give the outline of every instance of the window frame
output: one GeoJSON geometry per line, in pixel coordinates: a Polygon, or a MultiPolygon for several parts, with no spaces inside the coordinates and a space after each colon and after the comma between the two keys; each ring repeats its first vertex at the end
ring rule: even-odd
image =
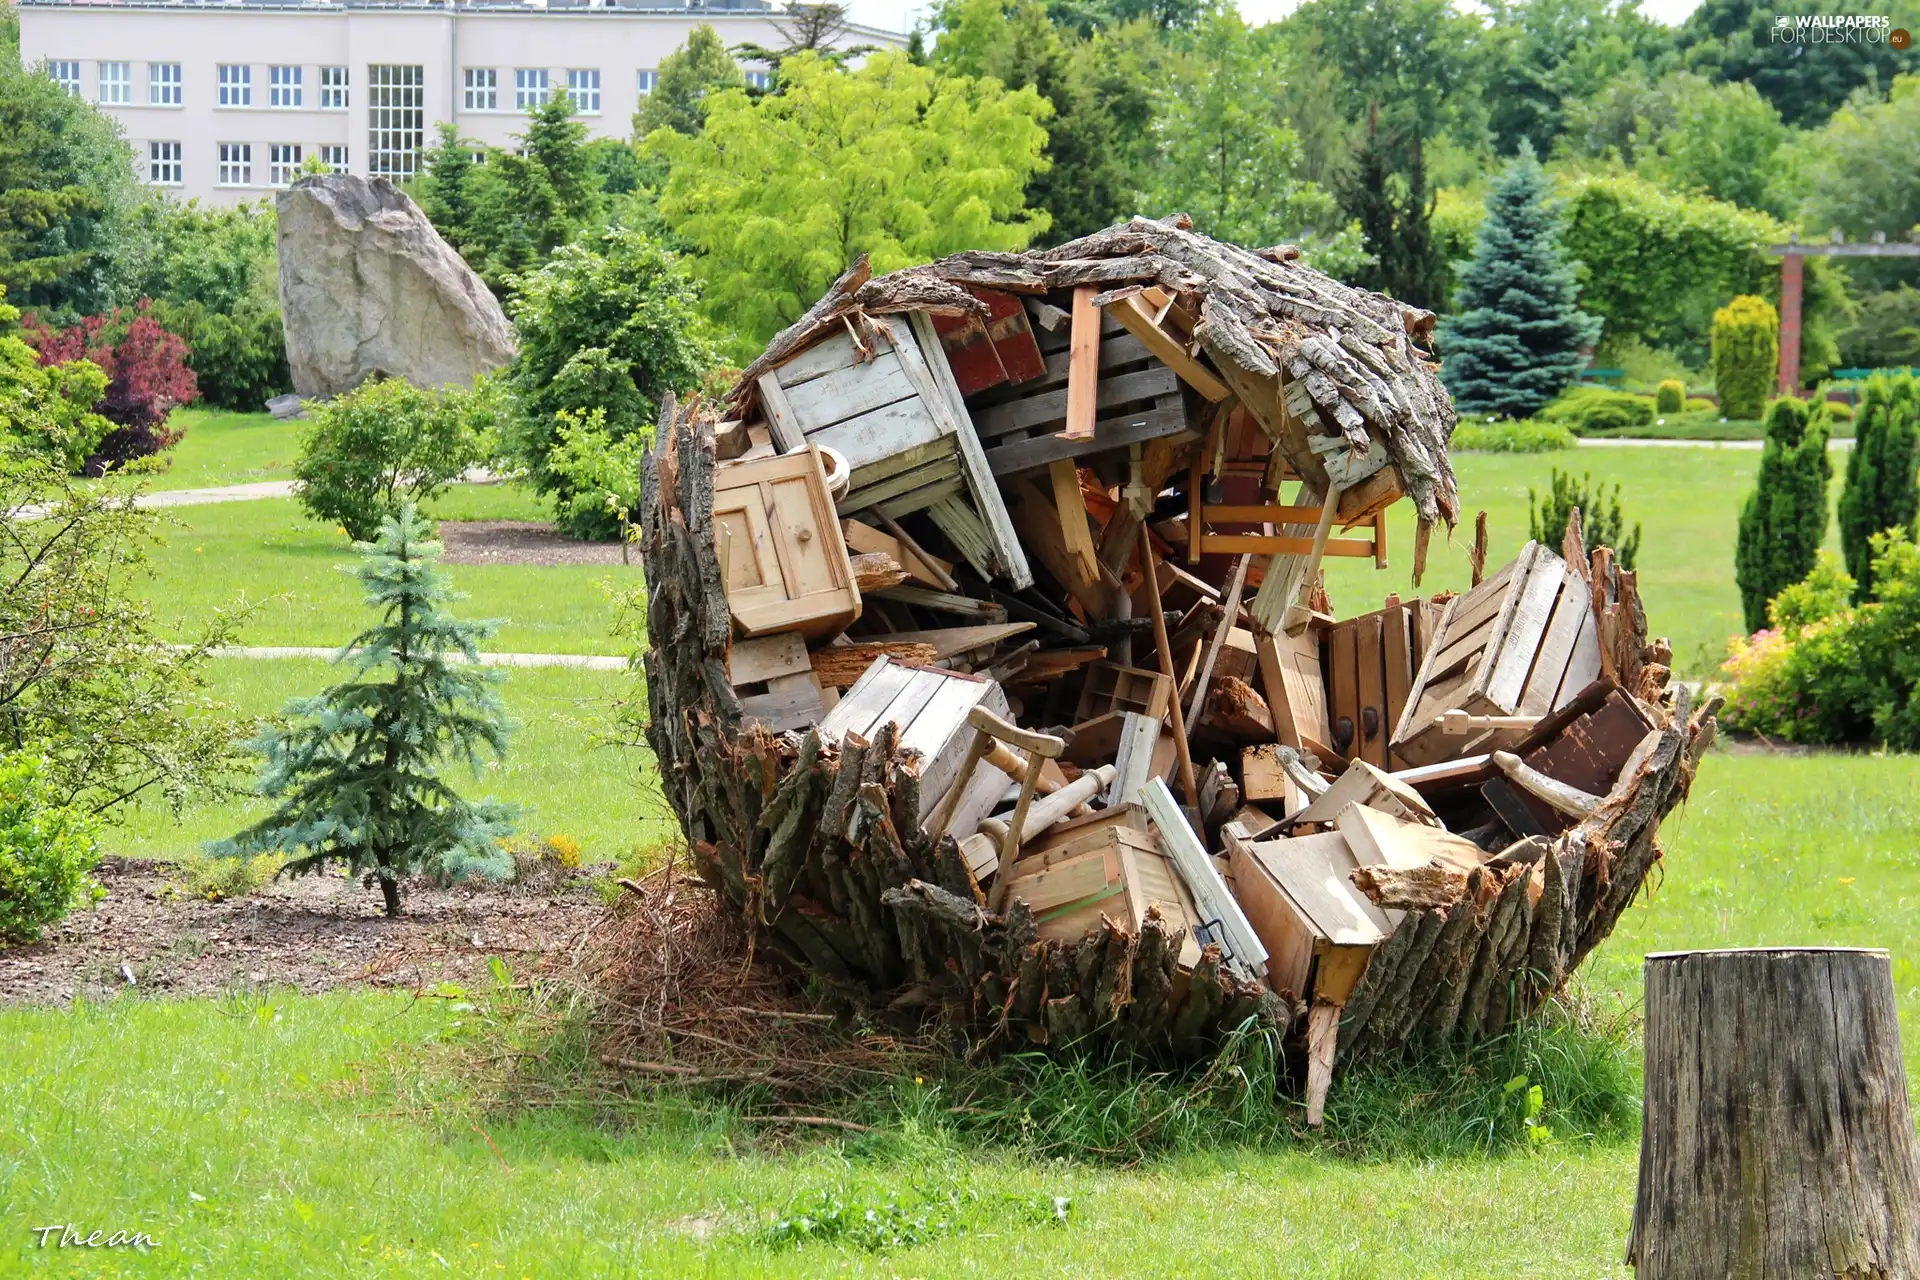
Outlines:
{"type": "Polygon", "coordinates": [[[304,156],[303,143],[268,143],[268,155],[267,186],[271,188],[289,187],[298,177],[304,156]]]}
{"type": "Polygon", "coordinates": [[[515,82],[514,110],[522,114],[536,111],[550,100],[552,92],[551,74],[548,68],[529,68],[515,67],[514,72],[515,82]],[[528,94],[537,90],[538,98],[529,102],[528,94]],[[530,77],[539,76],[537,84],[532,83],[530,77]]]}
{"type": "Polygon", "coordinates": [[[304,100],[303,67],[297,64],[271,64],[269,68],[269,108],[281,110],[302,109],[304,100]],[[283,73],[289,74],[283,79],[283,73]]]}
{"type": "Polygon", "coordinates": [[[148,106],[169,107],[179,107],[183,105],[183,67],[182,63],[149,62],[148,67],[148,106]]]}
{"type": "Polygon", "coordinates": [[[369,64],[367,69],[368,117],[367,176],[382,176],[394,181],[403,182],[419,173],[420,157],[426,146],[426,88],[423,64],[369,64]],[[411,139],[411,146],[403,150],[389,144],[396,138],[411,139]],[[401,99],[387,102],[389,95],[401,99]],[[395,75],[377,73],[411,73],[395,75]]]}
{"type": "Polygon", "coordinates": [[[636,88],[638,96],[645,98],[655,91],[658,81],[658,73],[657,69],[637,69],[636,74],[636,88]]]}
{"type": "Polygon", "coordinates": [[[327,165],[331,172],[343,174],[350,172],[350,150],[348,144],[317,144],[316,153],[323,164],[327,165]],[[334,152],[338,155],[337,163],[334,157],[334,152]]]}
{"type": "Polygon", "coordinates": [[[177,187],[184,185],[184,149],[182,141],[149,140],[147,186],[177,187]],[[155,176],[163,166],[168,167],[172,177],[166,178],[155,176]],[[161,148],[171,148],[171,154],[163,157],[155,153],[161,148]]]}
{"type": "Polygon", "coordinates": [[[253,186],[251,143],[241,142],[221,142],[216,144],[218,161],[216,186],[223,188],[244,188],[253,186]],[[229,170],[238,173],[238,180],[229,180],[229,170]]]}
{"type": "Polygon", "coordinates": [[[78,98],[83,96],[84,88],[82,62],[76,59],[47,59],[47,77],[70,96],[78,98]]]}
{"type": "Polygon", "coordinates": [[[131,61],[98,61],[96,65],[97,100],[100,105],[132,106],[132,88],[131,61]],[[109,67],[119,69],[122,75],[111,83],[120,96],[109,98],[108,93],[109,82],[106,72],[109,67]]]}
{"type": "Polygon", "coordinates": [[[344,111],[350,109],[350,67],[343,65],[323,66],[319,68],[320,73],[319,88],[319,109],[325,111],[344,111]],[[334,78],[337,72],[337,84],[334,78]]]}
{"type": "Polygon", "coordinates": [[[217,64],[217,84],[216,107],[220,109],[251,109],[251,64],[217,64]],[[234,100],[230,101],[230,90],[234,100]]]}
{"type": "Polygon", "coordinates": [[[464,67],[463,72],[463,94],[464,110],[476,112],[497,112],[499,99],[498,67],[464,67]]]}
{"type": "Polygon", "coordinates": [[[569,68],[566,73],[567,79],[566,92],[572,105],[572,114],[595,116],[601,114],[602,94],[602,80],[600,68],[569,68]]]}

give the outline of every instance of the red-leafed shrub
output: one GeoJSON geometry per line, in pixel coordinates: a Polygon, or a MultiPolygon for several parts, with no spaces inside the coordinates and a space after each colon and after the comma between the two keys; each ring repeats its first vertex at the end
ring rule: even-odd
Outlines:
{"type": "Polygon", "coordinates": [[[35,348],[42,366],[84,359],[96,364],[108,377],[108,388],[96,411],[117,425],[86,462],[89,475],[168,449],[181,435],[166,426],[171,409],[199,398],[197,380],[187,364],[187,343],[152,319],[149,300],[142,299],[134,309],[117,308],[106,314],[87,317],[77,326],[55,331],[31,315],[22,320],[23,335],[35,348]]]}

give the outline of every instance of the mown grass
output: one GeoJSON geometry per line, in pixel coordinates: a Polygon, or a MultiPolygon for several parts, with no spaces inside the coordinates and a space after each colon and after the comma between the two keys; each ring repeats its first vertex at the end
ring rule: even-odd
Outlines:
{"type": "MultiPolygon", "coordinates": [[[[1490,568],[1513,558],[1528,538],[1528,488],[1546,493],[1553,468],[1591,477],[1610,488],[1618,482],[1625,520],[1643,525],[1638,579],[1652,634],[1671,639],[1677,671],[1692,677],[1713,676],[1725,652],[1727,638],[1743,630],[1739,597],[1733,578],[1735,533],[1740,506],[1752,487],[1760,452],[1686,447],[1588,448],[1538,455],[1461,454],[1452,458],[1463,499],[1460,526],[1449,543],[1440,532],[1432,540],[1420,593],[1468,589],[1475,512],[1485,510],[1489,514],[1490,568]]],[[[1336,615],[1347,616],[1377,608],[1387,592],[1411,592],[1413,504],[1402,501],[1388,511],[1390,568],[1376,572],[1370,559],[1330,558],[1326,582],[1336,615]]],[[[1844,456],[1836,454],[1835,494],[1844,468],[1844,456]]],[[[1838,549],[1837,529],[1829,525],[1829,545],[1838,549]]]]}
{"type": "MultiPolygon", "coordinates": [[[[0,1010],[0,1269],[47,1275],[369,1276],[922,1275],[1630,1276],[1620,1262],[1635,1169],[1631,1042],[1540,1028],[1473,1058],[1342,1079],[1332,1096],[1327,1138],[1250,1131],[1195,1112],[1146,1159],[1047,1158],[1045,1135],[1084,1135],[1125,1120],[1143,1081],[1094,1080],[1072,1063],[1010,1068],[984,1122],[951,1119],[952,1081],[895,1082],[886,1133],[778,1147],[721,1104],[576,1105],[498,1113],[468,1107],[459,1065],[485,1008],[380,993],[159,1003],[137,999],[69,1012],[0,1010]],[[28,1228],[63,1222],[150,1231],[162,1244],[148,1258],[34,1250],[28,1228]],[[1516,1125],[1506,1081],[1518,1069],[1541,1085],[1554,1139],[1478,1155],[1477,1124],[1516,1125]],[[902,1243],[872,1251],[862,1231],[802,1231],[800,1243],[775,1243],[773,1222],[863,1220],[867,1209],[902,1243]],[[1009,1117],[1022,1090],[1036,1126],[1009,1117]],[[1063,1225],[1048,1211],[1058,1196],[1071,1202],[1063,1225]]],[[[1666,875],[1583,972],[1587,998],[1603,1014],[1637,1006],[1639,959],[1651,949],[1798,942],[1891,946],[1911,1073],[1920,1039],[1920,992],[1912,965],[1920,905],[1912,758],[1714,756],[1706,760],[1689,805],[1668,819],[1666,875]]]]}
{"type": "Polygon", "coordinates": [[[153,487],[159,490],[210,487],[289,479],[298,450],[300,422],[276,420],[268,413],[244,413],[208,408],[176,409],[169,417],[169,426],[184,432],[183,438],[161,458],[166,468],[152,476],[153,487]]]}
{"type": "MultiPolygon", "coordinates": [[[[538,835],[566,834],[580,841],[588,861],[623,861],[634,851],[652,849],[677,829],[652,787],[650,752],[603,745],[614,701],[636,691],[625,673],[543,668],[504,670],[503,698],[519,725],[504,764],[489,764],[480,780],[458,770],[451,780],[469,797],[487,796],[522,806],[521,831],[538,835]]],[[[244,798],[199,804],[177,818],[161,803],[140,807],[106,838],[110,851],[130,856],[172,858],[198,851],[203,842],[228,835],[266,812],[266,802],[244,798]]],[[[292,697],[312,694],[340,676],[339,670],[323,660],[253,660],[233,658],[211,662],[213,693],[247,717],[276,715],[292,697]]]]}
{"type": "MultiPolygon", "coordinates": [[[[241,633],[246,645],[341,645],[366,624],[359,583],[345,570],[357,557],[340,529],[310,520],[290,498],[182,507],[168,512],[167,544],[153,555],[155,576],[147,588],[161,621],[188,631],[211,612],[243,597],[262,605],[241,633]]],[[[624,647],[607,633],[611,616],[606,586],[638,586],[641,572],[638,565],[517,566],[513,565],[451,565],[446,568],[467,599],[456,606],[461,617],[501,619],[503,626],[486,647],[497,651],[618,654],[624,647]]],[[[548,519],[544,507],[527,491],[511,485],[461,485],[429,506],[438,519],[548,519]]]]}

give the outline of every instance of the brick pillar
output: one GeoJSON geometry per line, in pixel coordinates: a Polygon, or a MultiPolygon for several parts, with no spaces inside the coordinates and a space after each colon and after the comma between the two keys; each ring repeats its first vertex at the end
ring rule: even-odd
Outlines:
{"type": "Polygon", "coordinates": [[[1797,394],[1800,369],[1804,256],[1798,253],[1788,252],[1782,259],[1778,378],[1778,388],[1781,395],[1797,394]]]}

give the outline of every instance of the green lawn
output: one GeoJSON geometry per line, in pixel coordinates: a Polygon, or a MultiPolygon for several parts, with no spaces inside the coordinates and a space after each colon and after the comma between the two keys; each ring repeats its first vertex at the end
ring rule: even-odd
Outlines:
{"type": "Polygon", "coordinates": [[[168,468],[152,477],[153,488],[164,490],[221,486],[291,478],[302,423],[292,421],[280,422],[267,413],[241,413],[217,409],[189,408],[174,410],[168,425],[185,432],[183,437],[163,458],[168,468]]]}
{"type": "MultiPolygon", "coordinates": [[[[1619,485],[1626,521],[1644,525],[1638,580],[1652,634],[1671,638],[1676,668],[1689,677],[1712,675],[1724,653],[1726,639],[1741,630],[1741,609],[1732,571],[1737,515],[1758,469],[1759,451],[1648,447],[1611,449],[1597,447],[1542,455],[1464,454],[1453,457],[1462,498],[1461,523],[1450,543],[1438,531],[1431,544],[1421,593],[1467,589],[1475,512],[1489,512],[1490,569],[1515,556],[1528,537],[1528,490],[1547,491],[1552,469],[1592,475],[1596,482],[1619,485]]],[[[1388,511],[1390,569],[1376,572],[1369,559],[1329,559],[1326,583],[1336,614],[1345,617],[1377,607],[1389,590],[1407,595],[1412,564],[1412,505],[1402,501],[1388,511]]],[[[1836,454],[1835,494],[1845,459],[1836,454]]],[[[1838,549],[1837,529],[1829,525],[1829,545],[1838,549]]]]}
{"type": "MultiPolygon", "coordinates": [[[[70,1012],[0,1010],[0,1271],[34,1275],[378,1276],[983,1275],[1617,1276],[1634,1189],[1635,1145],[1562,1141],[1537,1154],[1488,1159],[1336,1159],[1310,1148],[1224,1152],[1118,1170],[964,1146],[927,1129],[771,1151],[719,1113],[660,1111],[618,1130],[566,1110],[481,1119],[442,1105],[460,1088],[444,1041],[469,1034],[462,1006],[384,994],[157,1003],[137,999],[70,1012]],[[830,1192],[857,1209],[900,1197],[957,1196],[962,1234],[876,1255],[819,1242],[778,1251],[763,1243],[763,1223],[797,1199],[830,1192]],[[148,1231],[161,1242],[149,1257],[35,1249],[29,1228],[70,1221],[84,1229],[148,1231]],[[1032,1204],[1057,1195],[1072,1198],[1068,1225],[1041,1225],[1032,1204]]],[[[1920,816],[1912,805],[1913,758],[1782,758],[1715,754],[1705,763],[1688,807],[1668,820],[1665,882],[1591,962],[1584,979],[1606,999],[1637,1000],[1639,956],[1655,948],[1782,943],[1873,944],[1893,949],[1911,1077],[1920,1036],[1913,944],[1920,924],[1920,816]]]]}
{"type": "MultiPolygon", "coordinates": [[[[506,670],[503,697],[520,726],[505,764],[490,765],[480,781],[459,773],[454,780],[464,793],[523,805],[522,832],[544,835],[563,833],[580,840],[588,861],[617,861],[633,850],[650,848],[676,830],[670,817],[643,785],[651,758],[646,752],[597,745],[610,728],[610,703],[633,692],[624,673],[534,668],[506,670]]],[[[110,851],[131,856],[169,858],[197,851],[205,841],[228,835],[265,810],[262,801],[245,800],[199,805],[177,819],[162,805],[143,806],[107,838],[110,851]]],[[[315,693],[339,673],[326,661],[225,659],[212,662],[214,694],[244,714],[255,717],[278,712],[290,698],[315,693]]]]}
{"type": "MultiPolygon", "coordinates": [[[[348,540],[339,530],[309,519],[290,498],[181,507],[168,512],[167,545],[154,555],[156,574],[150,593],[161,620],[187,627],[242,596],[265,604],[243,632],[243,642],[260,645],[333,645],[344,643],[367,622],[358,582],[340,568],[356,559],[348,540]]],[[[618,654],[624,650],[607,632],[611,614],[604,584],[638,584],[640,570],[635,566],[448,566],[456,587],[470,597],[458,606],[462,617],[503,619],[501,631],[486,647],[497,651],[618,654]]],[[[509,485],[462,485],[431,505],[431,513],[444,518],[530,520],[548,518],[544,506],[523,488],[509,485]]]]}

